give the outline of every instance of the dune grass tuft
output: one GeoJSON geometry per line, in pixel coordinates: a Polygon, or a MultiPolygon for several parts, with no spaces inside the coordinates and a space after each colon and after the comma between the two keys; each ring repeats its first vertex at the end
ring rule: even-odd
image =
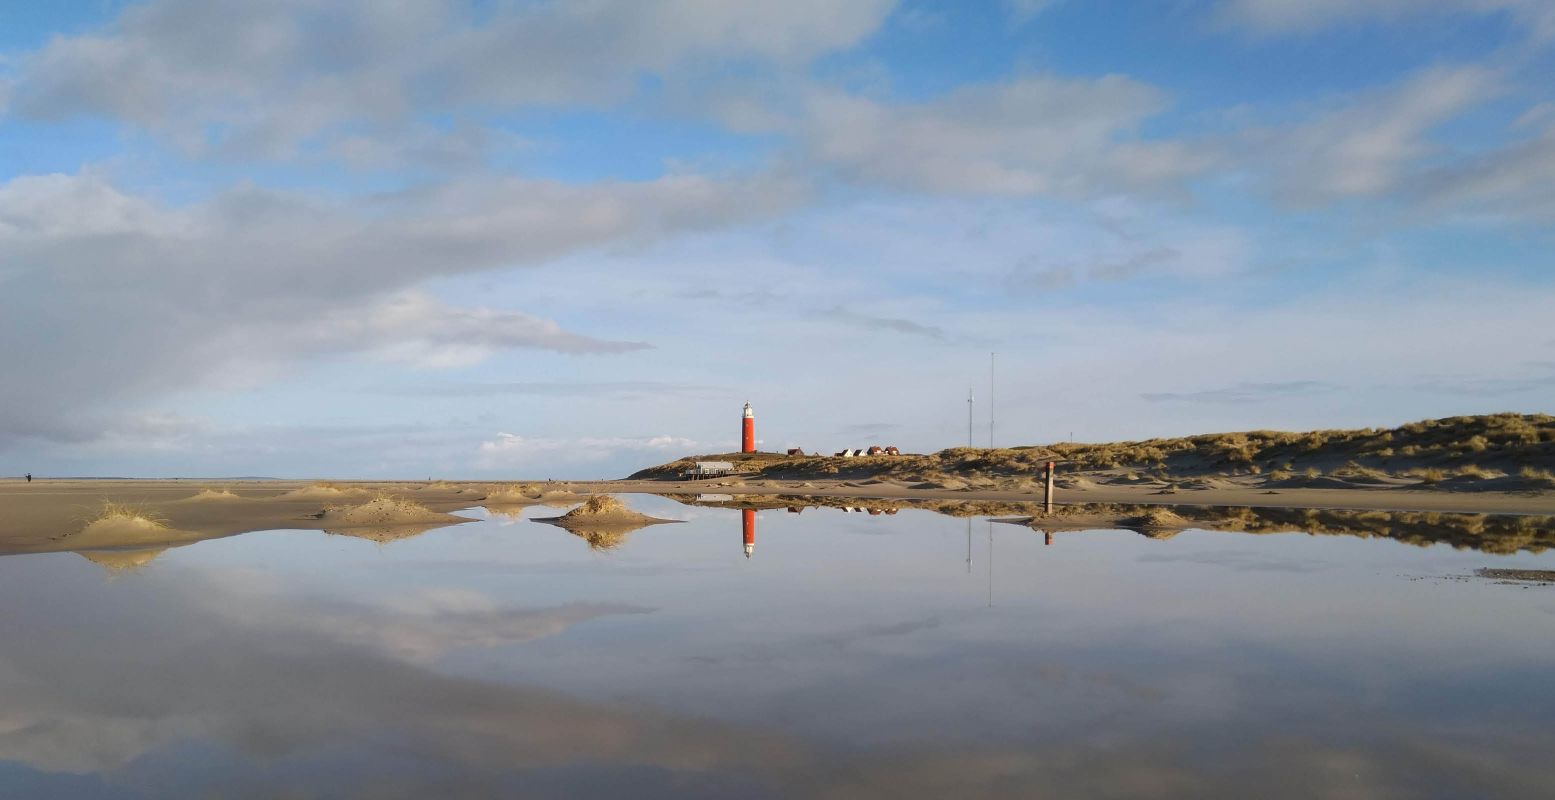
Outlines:
{"type": "Polygon", "coordinates": [[[592,495],[579,507],[567,515],[576,517],[589,516],[608,516],[628,514],[632,513],[630,509],[613,496],[607,495],[592,495]]]}
{"type": "Polygon", "coordinates": [[[1532,467],[1524,467],[1519,474],[1524,481],[1537,487],[1555,489],[1555,473],[1549,470],[1532,467]]]}
{"type": "Polygon", "coordinates": [[[104,500],[96,514],[87,520],[87,524],[108,523],[129,523],[144,527],[166,528],[167,519],[139,505],[104,500]]]}
{"type": "Polygon", "coordinates": [[[374,491],[366,501],[360,503],[333,505],[326,507],[326,511],[337,512],[356,510],[368,507],[372,507],[388,511],[392,510],[412,512],[428,512],[427,508],[419,503],[401,496],[385,491],[374,491]]]}

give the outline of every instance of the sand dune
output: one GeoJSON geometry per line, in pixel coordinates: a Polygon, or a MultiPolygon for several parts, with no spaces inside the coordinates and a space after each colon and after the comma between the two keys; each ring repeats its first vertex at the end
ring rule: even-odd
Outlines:
{"type": "Polygon", "coordinates": [[[64,542],[74,549],[111,548],[140,544],[156,544],[189,538],[195,535],[170,528],[162,522],[134,514],[122,514],[102,517],[89,523],[75,533],[63,538],[64,542]]]}
{"type": "Polygon", "coordinates": [[[351,497],[365,497],[370,496],[371,492],[363,488],[344,488],[336,486],[320,484],[316,484],[289,491],[280,495],[278,499],[293,500],[339,500],[351,497]]]}
{"type": "Polygon", "coordinates": [[[695,455],[637,472],[628,481],[672,482],[692,461],[732,461],[744,481],[797,480],[850,489],[883,489],[882,482],[900,482],[917,490],[934,491],[950,487],[955,479],[977,492],[1039,491],[1047,463],[1058,464],[1059,485],[1069,489],[1090,489],[1070,478],[1108,486],[1151,486],[1177,492],[1312,489],[1412,490],[1461,493],[1532,492],[1555,494],[1555,416],[1536,414],[1495,414],[1421,421],[1391,429],[1326,430],[1303,432],[1251,431],[1108,443],[1062,443],[1004,448],[955,447],[928,454],[850,458],[753,453],[695,455]]]}
{"type": "Polygon", "coordinates": [[[227,489],[203,489],[191,497],[186,498],[181,502],[222,502],[242,499],[238,495],[227,489]]]}
{"type": "Polygon", "coordinates": [[[531,504],[543,497],[543,492],[537,488],[519,484],[518,485],[494,487],[487,490],[482,502],[487,505],[495,505],[531,504]]]}
{"type": "Polygon", "coordinates": [[[615,498],[608,495],[594,495],[583,504],[562,516],[545,518],[536,518],[531,521],[558,526],[586,540],[592,549],[611,549],[622,543],[628,533],[651,525],[681,522],[677,520],[655,518],[632,510],[615,498]]]}
{"type": "Polygon", "coordinates": [[[614,497],[607,495],[593,495],[581,505],[566,514],[556,517],[538,518],[533,521],[566,527],[576,527],[587,526],[595,528],[614,526],[641,526],[680,521],[656,518],[634,511],[614,497]]]}
{"type": "Polygon", "coordinates": [[[431,510],[416,502],[397,497],[383,495],[359,504],[330,506],[312,516],[325,524],[326,529],[366,526],[380,527],[399,525],[452,524],[473,520],[467,518],[431,510]]]}

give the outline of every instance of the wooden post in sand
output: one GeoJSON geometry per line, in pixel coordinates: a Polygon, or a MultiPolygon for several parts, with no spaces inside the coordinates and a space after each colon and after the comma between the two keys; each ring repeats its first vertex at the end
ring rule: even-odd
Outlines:
{"type": "Polygon", "coordinates": [[[1052,509],[1054,489],[1055,467],[1055,462],[1049,461],[1046,466],[1047,467],[1044,498],[1044,513],[1051,513],[1052,509]]]}

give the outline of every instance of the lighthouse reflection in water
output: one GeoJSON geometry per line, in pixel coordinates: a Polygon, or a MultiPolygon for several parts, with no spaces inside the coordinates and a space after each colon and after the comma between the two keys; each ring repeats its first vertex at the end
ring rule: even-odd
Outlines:
{"type": "Polygon", "coordinates": [[[742,510],[743,546],[746,558],[750,558],[753,553],[755,542],[756,518],[756,510],[748,508],[742,510]]]}

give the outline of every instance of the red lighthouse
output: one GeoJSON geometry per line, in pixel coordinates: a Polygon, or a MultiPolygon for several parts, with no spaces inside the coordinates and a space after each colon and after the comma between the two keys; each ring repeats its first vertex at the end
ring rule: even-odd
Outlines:
{"type": "Polygon", "coordinates": [[[750,558],[753,552],[755,541],[755,535],[756,513],[755,509],[742,509],[743,542],[745,557],[750,558]]]}
{"type": "Polygon", "coordinates": [[[752,453],[756,451],[755,442],[753,409],[748,401],[744,406],[742,424],[742,453],[752,453]]]}

